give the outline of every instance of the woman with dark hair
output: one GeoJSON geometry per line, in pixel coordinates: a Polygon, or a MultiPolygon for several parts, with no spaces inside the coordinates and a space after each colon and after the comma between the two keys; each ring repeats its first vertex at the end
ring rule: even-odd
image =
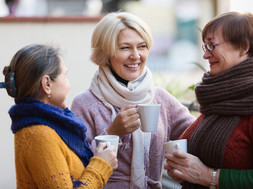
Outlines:
{"type": "Polygon", "coordinates": [[[203,48],[204,54],[203,58],[208,60],[210,65],[210,71],[206,72],[202,78],[202,82],[196,85],[195,91],[200,107],[201,115],[180,137],[188,139],[188,153],[177,151],[172,155],[166,154],[167,164],[165,167],[168,171],[168,175],[178,181],[185,181],[182,188],[215,188],[242,189],[253,188],[253,85],[253,15],[249,13],[245,14],[234,12],[229,12],[220,15],[211,20],[204,28],[202,32],[203,48]]]}
{"type": "Polygon", "coordinates": [[[114,147],[109,147],[105,149],[106,143],[101,143],[98,147],[94,157],[86,138],[86,127],[83,121],[75,116],[66,106],[65,100],[70,88],[70,85],[67,76],[67,69],[59,54],[59,50],[49,46],[38,44],[32,44],[21,49],[15,54],[11,61],[10,65],[4,68],[5,82],[1,83],[1,87],[6,89],[9,95],[15,99],[15,104],[9,111],[12,122],[11,129],[14,134],[15,150],[16,180],[17,188],[23,189],[33,188],[103,188],[113,171],[117,166],[117,161],[114,147]]]}

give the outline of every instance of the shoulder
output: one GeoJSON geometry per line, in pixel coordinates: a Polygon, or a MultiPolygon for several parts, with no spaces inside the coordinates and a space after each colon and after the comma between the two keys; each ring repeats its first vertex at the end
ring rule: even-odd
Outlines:
{"type": "Polygon", "coordinates": [[[236,130],[241,130],[244,134],[245,132],[245,135],[249,136],[253,142],[253,115],[249,115],[251,116],[245,116],[240,119],[240,122],[239,122],[237,127],[236,130]]]}
{"type": "Polygon", "coordinates": [[[106,114],[110,114],[110,110],[104,105],[102,101],[100,101],[89,89],[84,92],[76,96],[73,101],[71,107],[71,111],[78,117],[84,120],[97,118],[102,116],[102,117],[106,114]]]}
{"type": "Polygon", "coordinates": [[[34,125],[22,129],[15,134],[15,140],[20,142],[24,145],[27,145],[28,148],[32,148],[36,146],[37,148],[41,148],[44,146],[53,145],[62,143],[62,141],[60,137],[56,132],[55,130],[47,126],[43,125],[34,125]]]}
{"type": "Polygon", "coordinates": [[[85,112],[83,111],[99,106],[97,105],[103,103],[101,102],[97,98],[90,90],[91,89],[87,89],[87,90],[77,95],[73,100],[71,106],[71,111],[72,111],[76,114],[78,112],[85,112]]]}
{"type": "Polygon", "coordinates": [[[79,94],[74,98],[72,102],[72,106],[70,107],[74,107],[79,105],[81,106],[85,105],[88,106],[94,106],[95,104],[99,104],[99,105],[103,103],[92,93],[90,89],[87,89],[87,90],[79,94]]]}
{"type": "Polygon", "coordinates": [[[73,99],[72,106],[77,104],[81,104],[86,103],[92,101],[94,101],[96,98],[93,94],[89,89],[85,90],[84,92],[80,93],[73,99]]]}
{"type": "Polygon", "coordinates": [[[154,97],[155,101],[159,104],[162,104],[172,106],[177,105],[181,106],[181,105],[183,106],[176,98],[167,91],[164,89],[160,87],[155,87],[155,99],[154,97]]]}

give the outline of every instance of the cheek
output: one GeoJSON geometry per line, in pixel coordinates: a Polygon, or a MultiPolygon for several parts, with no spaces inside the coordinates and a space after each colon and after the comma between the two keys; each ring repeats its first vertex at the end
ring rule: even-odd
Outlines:
{"type": "Polygon", "coordinates": [[[144,62],[146,62],[147,58],[148,58],[149,52],[143,52],[145,53],[141,54],[141,56],[144,62]]]}
{"type": "Polygon", "coordinates": [[[71,87],[69,80],[67,80],[66,83],[66,88],[67,92],[69,92],[71,87]]]}

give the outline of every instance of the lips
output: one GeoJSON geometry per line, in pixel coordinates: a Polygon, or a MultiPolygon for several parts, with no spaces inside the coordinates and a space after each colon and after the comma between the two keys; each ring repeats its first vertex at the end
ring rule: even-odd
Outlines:
{"type": "Polygon", "coordinates": [[[210,66],[214,66],[215,65],[219,63],[217,62],[209,62],[210,66]]]}
{"type": "Polygon", "coordinates": [[[130,65],[125,65],[126,67],[133,68],[139,68],[137,67],[141,64],[128,64],[130,65]]]}

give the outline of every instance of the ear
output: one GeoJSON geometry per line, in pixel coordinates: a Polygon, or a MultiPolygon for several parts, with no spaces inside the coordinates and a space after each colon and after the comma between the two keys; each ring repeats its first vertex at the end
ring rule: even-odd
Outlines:
{"type": "Polygon", "coordinates": [[[48,75],[44,75],[41,80],[41,83],[42,89],[45,93],[47,96],[51,94],[51,80],[49,76],[48,75]]]}
{"type": "Polygon", "coordinates": [[[248,48],[246,49],[241,49],[240,52],[240,56],[243,56],[248,53],[248,48]]]}
{"type": "Polygon", "coordinates": [[[241,48],[240,51],[240,56],[243,56],[248,53],[249,47],[249,46],[248,44],[246,48],[241,48]]]}

